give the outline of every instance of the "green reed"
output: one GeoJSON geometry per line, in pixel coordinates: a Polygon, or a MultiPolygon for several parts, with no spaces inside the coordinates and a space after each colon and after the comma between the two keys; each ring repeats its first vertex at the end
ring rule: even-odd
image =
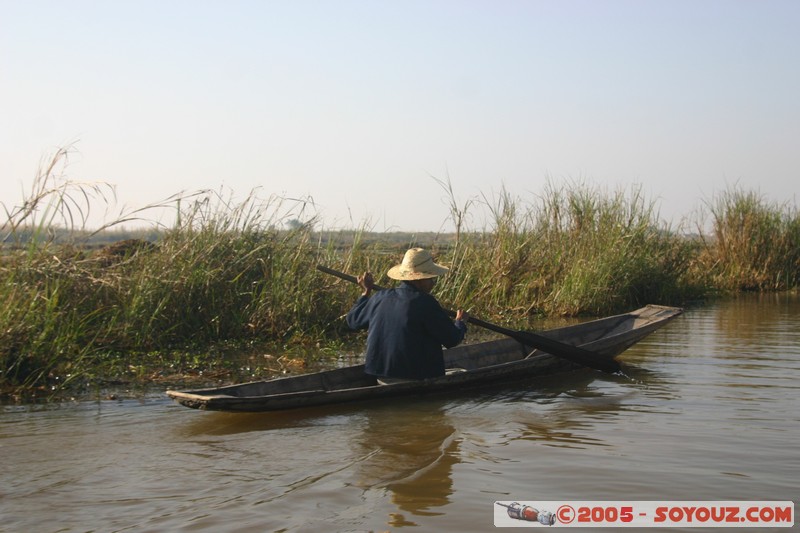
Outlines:
{"type": "Polygon", "coordinates": [[[800,274],[800,219],[796,207],[771,203],[755,192],[732,188],[715,196],[707,205],[711,215],[711,233],[702,239],[702,249],[698,259],[698,266],[708,273],[707,284],[717,289],[727,291],[756,290],[785,290],[797,287],[800,274]]]}
{"type": "MultiPolygon", "coordinates": [[[[346,333],[342,318],[358,294],[358,288],[315,270],[320,263],[354,274],[372,270],[379,284],[393,285],[384,274],[411,246],[424,245],[453,270],[436,287],[436,295],[446,307],[463,307],[488,320],[525,327],[530,317],[544,315],[601,315],[650,303],[675,304],[720,291],[745,289],[776,290],[797,287],[800,224],[795,211],[767,204],[755,195],[734,191],[723,194],[711,205],[713,234],[691,239],[661,224],[653,204],[637,189],[610,191],[574,183],[548,184],[540,195],[527,200],[504,191],[459,203],[449,180],[437,181],[449,196],[455,234],[375,234],[365,225],[354,231],[317,230],[312,203],[271,196],[263,200],[255,192],[240,201],[211,190],[179,195],[154,205],[174,209],[175,223],[159,230],[155,241],[129,240],[94,251],[85,246],[85,220],[92,203],[109,199],[105,186],[74,183],[59,178],[58,169],[68,152],[59,152],[40,174],[32,191],[17,208],[4,206],[8,221],[2,225],[4,244],[0,264],[0,387],[55,387],[131,373],[140,376],[167,366],[176,371],[222,367],[230,363],[216,346],[264,343],[281,347],[318,345],[323,354],[327,343],[358,337],[346,333]],[[487,215],[484,228],[469,227],[476,209],[487,215]]],[[[106,232],[145,213],[145,208],[102,227],[106,232]]]]}
{"type": "Polygon", "coordinates": [[[94,186],[62,180],[56,170],[68,154],[61,150],[38,176],[32,193],[17,207],[4,207],[9,220],[2,227],[5,244],[0,264],[0,299],[5,303],[0,314],[0,384],[30,386],[62,382],[68,378],[85,378],[88,372],[111,363],[124,369],[119,359],[135,353],[155,353],[179,347],[187,353],[214,343],[257,338],[279,342],[296,337],[320,337],[321,324],[333,322],[319,317],[338,312],[342,302],[323,297],[325,281],[310,267],[334,251],[323,247],[311,230],[313,219],[304,224],[296,222],[305,216],[308,203],[272,197],[263,201],[254,194],[238,202],[210,190],[172,198],[171,206],[177,214],[174,226],[162,230],[158,243],[130,241],[129,245],[92,252],[78,242],[66,244],[55,239],[71,233],[78,239],[86,237],[82,224],[87,218],[94,186]],[[293,229],[286,229],[289,219],[293,229]]]}
{"type": "Polygon", "coordinates": [[[457,267],[452,285],[446,293],[448,300],[469,302],[478,305],[491,315],[518,321],[534,314],[559,315],[600,314],[647,302],[673,303],[696,291],[685,277],[691,249],[687,242],[660,225],[652,205],[644,199],[639,189],[611,193],[577,184],[569,184],[558,187],[550,183],[534,203],[527,203],[505,191],[483,201],[492,215],[490,226],[482,231],[464,234],[461,252],[452,260],[457,267]]]}

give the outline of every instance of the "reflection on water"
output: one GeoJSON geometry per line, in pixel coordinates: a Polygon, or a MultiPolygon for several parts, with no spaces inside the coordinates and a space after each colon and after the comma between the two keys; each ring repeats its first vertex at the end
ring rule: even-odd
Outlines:
{"type": "Polygon", "coordinates": [[[188,410],[159,396],[137,401],[87,403],[42,410],[6,409],[0,413],[0,514],[2,531],[380,531],[415,528],[421,531],[471,531],[492,529],[494,500],[624,500],[798,500],[800,417],[798,408],[800,359],[800,299],[796,296],[745,297],[693,310],[622,355],[624,374],[612,376],[586,371],[457,396],[418,398],[260,414],[207,413],[188,410]]]}
{"type": "Polygon", "coordinates": [[[358,464],[355,473],[355,484],[364,489],[372,490],[385,487],[391,492],[391,499],[400,512],[391,513],[389,526],[416,525],[402,513],[431,516],[443,513],[434,509],[449,504],[452,491],[451,467],[459,461],[459,438],[455,428],[449,421],[441,404],[436,402],[415,403],[410,408],[368,409],[367,422],[364,430],[355,440],[356,447],[362,450],[365,459],[358,464]]]}
{"type": "Polygon", "coordinates": [[[348,437],[352,461],[339,473],[348,479],[346,484],[362,491],[388,491],[397,509],[388,515],[387,522],[391,526],[411,525],[415,522],[406,515],[434,516],[442,513],[434,509],[449,504],[452,491],[451,469],[459,460],[459,439],[455,428],[448,420],[444,401],[435,399],[384,402],[370,406],[360,405],[329,406],[267,415],[214,413],[196,420],[184,427],[182,433],[188,438],[197,438],[206,435],[222,436],[267,431],[296,430],[305,427],[318,429],[342,424],[352,429],[359,428],[348,437]]]}

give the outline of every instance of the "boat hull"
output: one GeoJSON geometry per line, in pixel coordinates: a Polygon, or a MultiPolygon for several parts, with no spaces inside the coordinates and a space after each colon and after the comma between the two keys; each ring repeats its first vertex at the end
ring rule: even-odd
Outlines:
{"type": "MultiPolygon", "coordinates": [[[[502,383],[527,380],[531,378],[575,370],[581,368],[575,364],[542,351],[525,346],[513,339],[504,338],[480,343],[463,345],[445,351],[445,367],[457,370],[442,377],[382,385],[375,378],[364,373],[364,365],[360,365],[296,376],[193,391],[167,391],[167,395],[188,408],[237,412],[258,412],[283,410],[354,401],[366,401],[398,396],[453,392],[502,383]]],[[[662,327],[682,313],[680,308],[649,305],[635,311],[571,326],[544,331],[538,334],[569,344],[582,347],[596,354],[598,358],[612,359],[649,334],[662,327]]]]}

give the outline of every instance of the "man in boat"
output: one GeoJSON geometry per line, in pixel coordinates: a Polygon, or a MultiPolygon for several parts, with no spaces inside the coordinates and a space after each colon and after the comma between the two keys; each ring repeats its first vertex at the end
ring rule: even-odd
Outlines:
{"type": "Polygon", "coordinates": [[[391,268],[387,273],[389,277],[402,282],[398,287],[378,291],[372,294],[375,286],[372,274],[367,272],[357,278],[363,292],[347,315],[347,323],[351,329],[368,329],[365,373],[376,376],[383,383],[399,380],[416,380],[437,377],[445,374],[442,346],[451,348],[461,343],[466,335],[468,314],[459,308],[453,322],[431,293],[439,276],[448,272],[448,268],[435,263],[430,252],[421,248],[414,248],[407,251],[401,263],[391,268]]]}

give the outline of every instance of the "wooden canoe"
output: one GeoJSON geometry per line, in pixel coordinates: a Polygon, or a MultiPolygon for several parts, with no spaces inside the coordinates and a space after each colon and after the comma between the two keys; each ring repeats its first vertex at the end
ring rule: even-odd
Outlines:
{"type": "MultiPolygon", "coordinates": [[[[186,407],[209,410],[244,412],[274,411],[336,403],[376,399],[397,396],[457,391],[486,385],[523,380],[582,368],[572,363],[539,350],[528,348],[510,337],[473,344],[465,344],[445,351],[445,366],[449,369],[462,369],[442,377],[384,385],[378,384],[376,378],[364,373],[364,364],[302,375],[214,388],[185,391],[167,391],[167,395],[186,407]]],[[[598,358],[613,358],[628,348],[682,313],[680,308],[649,305],[634,311],[570,326],[543,331],[538,334],[566,343],[582,347],[596,354],[598,358]]]]}

